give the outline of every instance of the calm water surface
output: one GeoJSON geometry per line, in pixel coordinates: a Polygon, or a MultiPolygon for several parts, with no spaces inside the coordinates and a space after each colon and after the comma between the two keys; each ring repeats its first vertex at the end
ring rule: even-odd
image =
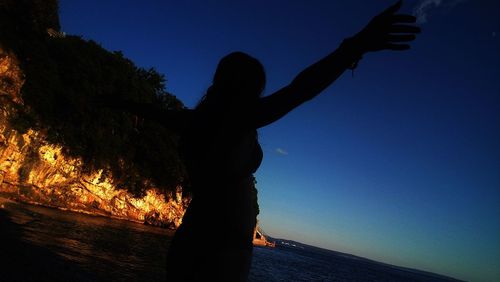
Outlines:
{"type": "MultiPolygon", "coordinates": [[[[166,255],[173,231],[126,221],[86,215],[17,203],[0,198],[0,281],[166,281],[165,272],[166,255]]],[[[385,265],[348,255],[307,246],[296,248],[281,245],[274,249],[255,247],[250,281],[451,281],[443,277],[438,277],[385,265]]]]}

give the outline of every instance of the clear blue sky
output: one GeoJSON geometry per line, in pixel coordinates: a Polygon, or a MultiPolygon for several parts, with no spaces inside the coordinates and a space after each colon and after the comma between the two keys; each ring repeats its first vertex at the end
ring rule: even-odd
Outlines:
{"type": "MultiPolygon", "coordinates": [[[[353,77],[348,71],[320,96],[259,133],[265,156],[257,175],[261,210],[260,223],[268,234],[395,264],[426,270],[472,281],[500,281],[500,1],[434,0],[441,5],[427,5],[427,21],[421,25],[423,31],[410,51],[402,53],[387,52],[368,54],[361,62],[353,77]]],[[[393,1],[268,1],[199,1],[115,1],[61,0],[62,30],[97,41],[110,50],[120,50],[140,66],[154,67],[168,77],[167,89],[192,108],[209,85],[219,58],[234,50],[244,51],[259,59],[266,68],[268,83],[265,94],[269,94],[290,82],[299,71],[336,48],[341,41],[361,29],[372,17],[393,1]]],[[[410,13],[421,1],[405,1],[403,11],[410,13]]]]}

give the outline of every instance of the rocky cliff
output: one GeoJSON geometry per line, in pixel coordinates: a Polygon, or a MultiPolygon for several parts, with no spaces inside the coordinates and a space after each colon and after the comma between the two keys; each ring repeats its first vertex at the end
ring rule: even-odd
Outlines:
{"type": "Polygon", "coordinates": [[[143,148],[151,147],[146,143],[172,139],[168,132],[154,140],[148,141],[149,131],[159,132],[156,126],[123,114],[106,114],[111,118],[103,119],[102,112],[97,112],[92,121],[87,111],[77,108],[95,92],[113,94],[117,88],[132,89],[125,84],[127,80],[139,85],[129,93],[131,97],[142,95],[138,99],[149,101],[158,97],[178,102],[163,92],[163,78],[153,71],[145,71],[136,67],[117,53],[107,52],[94,43],[84,41],[78,38],[49,38],[58,35],[57,1],[23,1],[0,0],[1,21],[0,54],[0,195],[20,201],[74,211],[120,218],[173,228],[179,226],[189,199],[182,196],[182,188],[175,180],[175,173],[163,183],[159,176],[164,171],[173,171],[178,162],[170,143],[165,143],[155,151],[143,152],[139,147],[129,148],[139,143],[143,148]],[[100,150],[107,153],[109,148],[120,148],[124,140],[132,140],[123,146],[128,155],[118,158],[124,151],[117,151],[96,162],[79,156],[84,152],[92,156],[97,144],[106,144],[100,150]],[[150,167],[148,161],[155,156],[160,160],[170,156],[172,161],[168,170],[155,163],[150,167]],[[107,80],[108,89],[99,89],[104,70],[108,74],[114,74],[115,81],[107,80]],[[98,138],[84,140],[92,130],[104,128],[98,138]],[[49,110],[62,98],[66,103],[64,108],[49,110]],[[95,64],[107,69],[92,68],[89,58],[96,58],[95,64]],[[113,175],[113,171],[123,172],[120,177],[113,175]],[[128,160],[136,160],[131,165],[123,164],[128,160]],[[132,190],[127,187],[127,181],[135,186],[132,190]],[[110,66],[102,63],[106,60],[115,64],[110,66]],[[102,120],[109,120],[107,126],[102,124],[102,120]],[[75,56],[74,52],[87,52],[75,56]],[[60,58],[65,52],[68,57],[60,58]],[[14,127],[12,120],[17,120],[14,127]],[[159,187],[155,182],[164,185],[159,187]],[[80,85],[74,81],[82,81],[80,85]],[[73,60],[83,57],[80,61],[73,60]]]}
{"type": "Polygon", "coordinates": [[[20,92],[24,82],[24,78],[15,56],[0,49],[0,194],[21,201],[80,212],[109,216],[175,228],[180,224],[188,200],[182,197],[182,190],[180,186],[172,193],[163,194],[153,187],[146,191],[145,196],[137,198],[125,190],[114,187],[110,178],[102,176],[102,170],[92,173],[83,172],[83,162],[77,158],[70,158],[63,155],[61,147],[50,143],[45,139],[42,132],[30,130],[22,134],[11,128],[8,121],[17,106],[22,106],[20,92]]]}

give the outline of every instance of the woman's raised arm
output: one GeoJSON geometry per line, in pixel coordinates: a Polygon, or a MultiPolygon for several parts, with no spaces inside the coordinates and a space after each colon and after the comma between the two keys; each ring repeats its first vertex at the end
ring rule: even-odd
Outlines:
{"type": "Polygon", "coordinates": [[[402,1],[398,2],[373,18],[365,28],[354,36],[343,41],[339,48],[319,61],[310,66],[297,75],[291,83],[273,94],[262,98],[256,109],[255,118],[255,127],[261,127],[269,124],[279,119],[298,106],[316,96],[335,81],[346,69],[353,69],[364,54],[368,52],[384,50],[406,50],[411,47],[406,43],[415,39],[415,34],[419,33],[420,29],[412,24],[416,22],[415,16],[395,13],[400,9],[402,1]]]}

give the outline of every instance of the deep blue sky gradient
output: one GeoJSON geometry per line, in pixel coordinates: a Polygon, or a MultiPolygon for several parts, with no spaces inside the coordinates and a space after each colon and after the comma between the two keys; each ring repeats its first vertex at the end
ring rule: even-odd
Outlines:
{"type": "MultiPolygon", "coordinates": [[[[264,231],[272,235],[391,263],[435,272],[473,281],[500,281],[500,53],[500,1],[443,0],[441,5],[430,10],[422,33],[410,51],[402,53],[386,52],[367,54],[353,74],[347,72],[320,96],[259,132],[265,158],[257,174],[261,212],[259,219],[264,231]]],[[[289,83],[298,72],[335,49],[343,39],[360,30],[371,17],[393,2],[389,1],[233,1],[145,1],[105,1],[61,0],[62,31],[96,41],[109,50],[121,50],[141,67],[154,67],[168,77],[167,90],[175,94],[189,107],[194,107],[209,85],[219,58],[238,49],[259,59],[266,68],[268,82],[265,93],[270,94],[289,83]]],[[[407,1],[402,10],[411,13],[418,1],[407,1]]]]}

